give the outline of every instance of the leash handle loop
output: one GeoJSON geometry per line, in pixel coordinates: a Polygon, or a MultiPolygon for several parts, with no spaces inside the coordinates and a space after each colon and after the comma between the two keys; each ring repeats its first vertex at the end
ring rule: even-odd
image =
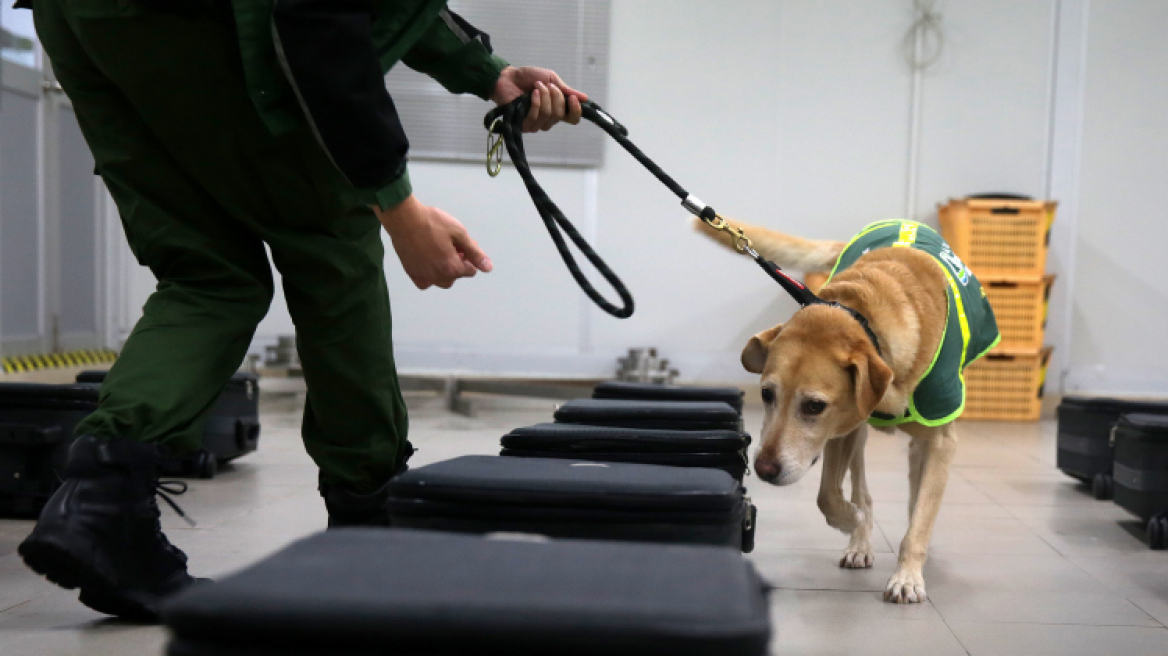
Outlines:
{"type": "MultiPolygon", "coordinates": [[[[625,285],[588,243],[534,178],[527,160],[522,137],[522,125],[530,108],[531,96],[525,94],[508,104],[497,107],[486,115],[483,125],[489,130],[488,172],[496,176],[501,167],[500,143],[506,147],[509,157],[519,173],[554,243],[570,273],[587,296],[600,308],[616,318],[627,318],[634,313],[634,300],[625,285]],[[569,249],[565,234],[616,292],[622,303],[619,307],[603,297],[587,278],[569,249]],[[498,141],[490,141],[494,134],[499,134],[498,141]]],[[[583,116],[617,138],[625,138],[628,130],[593,102],[584,102],[583,116]]]]}

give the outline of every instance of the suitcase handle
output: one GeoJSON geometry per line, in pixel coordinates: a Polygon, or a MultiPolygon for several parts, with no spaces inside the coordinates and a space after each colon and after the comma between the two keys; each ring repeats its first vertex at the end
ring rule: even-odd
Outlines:
{"type": "Polygon", "coordinates": [[[0,443],[9,444],[40,444],[44,445],[57,444],[63,441],[64,433],[61,426],[44,426],[32,424],[0,423],[0,443]]]}
{"type": "Polygon", "coordinates": [[[258,441],[260,433],[260,424],[258,419],[250,418],[241,418],[236,421],[235,429],[237,446],[242,450],[247,450],[249,446],[253,445],[258,441]]]}
{"type": "Polygon", "coordinates": [[[753,504],[749,496],[743,496],[746,507],[746,511],[742,527],[742,553],[751,553],[755,545],[755,531],[757,516],[757,509],[753,504]]]}

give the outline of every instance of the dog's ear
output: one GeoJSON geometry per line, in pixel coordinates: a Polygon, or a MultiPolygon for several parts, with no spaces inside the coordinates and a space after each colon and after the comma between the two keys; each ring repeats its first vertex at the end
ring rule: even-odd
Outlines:
{"type": "Polygon", "coordinates": [[[761,374],[765,365],[770,345],[782,330],[784,324],[778,324],[772,328],[759,333],[751,338],[743,350],[741,356],[741,362],[744,368],[750,373],[761,374]]]}
{"type": "Polygon", "coordinates": [[[891,369],[876,352],[874,347],[866,341],[861,348],[853,354],[847,366],[851,374],[855,388],[857,409],[865,419],[873,412],[883,397],[893,378],[893,373],[891,369]]]}

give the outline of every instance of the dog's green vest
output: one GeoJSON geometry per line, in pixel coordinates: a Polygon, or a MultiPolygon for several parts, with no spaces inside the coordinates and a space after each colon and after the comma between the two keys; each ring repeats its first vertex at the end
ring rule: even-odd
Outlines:
{"type": "Polygon", "coordinates": [[[862,255],[876,249],[890,247],[910,247],[926,252],[938,263],[947,280],[948,309],[944,334],[929,368],[921,378],[904,415],[899,417],[874,413],[869,421],[872,425],[885,426],[914,421],[927,426],[941,425],[957,418],[963,411],[965,403],[964,368],[998,344],[1001,339],[993,312],[981,285],[936,231],[918,221],[888,220],[871,224],[862,231],[845,247],[831,273],[832,277],[854,264],[862,255]]]}

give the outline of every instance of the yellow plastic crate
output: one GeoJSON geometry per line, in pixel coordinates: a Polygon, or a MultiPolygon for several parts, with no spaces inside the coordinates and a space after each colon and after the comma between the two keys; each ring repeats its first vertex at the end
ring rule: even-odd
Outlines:
{"type": "Polygon", "coordinates": [[[1036,350],[1042,348],[1048,312],[1050,294],[1055,275],[1047,275],[1040,281],[1005,279],[980,279],[981,284],[993,309],[1002,339],[996,350],[1036,350]]]}
{"type": "Polygon", "coordinates": [[[1044,383],[1052,347],[1046,347],[1040,350],[992,352],[966,368],[964,373],[966,384],[966,405],[962,418],[973,420],[1036,421],[1040,418],[1044,383]]]}
{"type": "Polygon", "coordinates": [[[1039,281],[1044,277],[1050,230],[1054,220],[1057,203],[1050,201],[1025,201],[998,199],[963,199],[951,201],[938,209],[942,235],[954,251],[979,278],[1007,277],[1039,281]]]}

